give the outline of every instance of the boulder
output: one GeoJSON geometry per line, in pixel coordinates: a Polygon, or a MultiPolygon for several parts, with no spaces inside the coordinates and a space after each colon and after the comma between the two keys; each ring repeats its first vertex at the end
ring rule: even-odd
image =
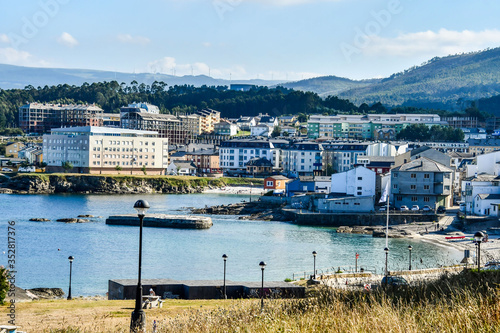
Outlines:
{"type": "Polygon", "coordinates": [[[87,219],[69,218],[61,218],[56,220],[57,222],[72,223],[82,223],[89,222],[89,220],[87,219]]]}
{"type": "Polygon", "coordinates": [[[32,289],[27,289],[26,291],[34,295],[39,298],[44,299],[50,299],[62,297],[64,294],[63,290],[60,288],[34,288],[32,289]]]}
{"type": "Polygon", "coordinates": [[[42,218],[30,218],[29,221],[42,222],[46,222],[51,221],[50,219],[42,218]]]}
{"type": "Polygon", "coordinates": [[[94,218],[94,216],[92,215],[87,215],[89,214],[85,215],[79,215],[76,217],[81,218],[94,218]]]}

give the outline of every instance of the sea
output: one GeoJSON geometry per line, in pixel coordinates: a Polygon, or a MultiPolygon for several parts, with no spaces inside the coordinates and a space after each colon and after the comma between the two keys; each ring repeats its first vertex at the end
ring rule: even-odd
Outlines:
{"type": "MultiPolygon", "coordinates": [[[[105,225],[105,219],[111,215],[136,213],[132,205],[139,199],[148,201],[151,207],[147,213],[190,214],[189,208],[228,204],[249,200],[248,195],[214,194],[136,194],[132,195],[68,194],[32,195],[0,194],[0,246],[1,264],[5,266],[15,260],[13,269],[17,286],[25,289],[43,287],[68,289],[70,269],[69,256],[73,256],[72,271],[72,296],[105,295],[108,290],[108,281],[115,279],[136,279],[138,270],[139,227],[105,225]],[[86,223],[64,223],[54,221],[61,218],[73,218],[86,214],[97,216],[86,223]],[[29,218],[48,218],[51,222],[31,222],[29,218]],[[14,248],[16,258],[8,258],[14,248]]],[[[211,216],[214,227],[204,230],[157,228],[143,228],[142,279],[209,280],[223,278],[223,254],[227,255],[227,279],[233,281],[261,281],[260,261],[266,262],[265,279],[271,281],[309,277],[315,266],[318,273],[360,268],[382,274],[385,263],[385,239],[364,235],[336,233],[336,228],[303,226],[285,222],[239,220],[237,216],[211,216]],[[315,264],[312,251],[317,251],[315,264]],[[360,256],[356,264],[356,252],[360,256]]],[[[454,249],[427,242],[405,239],[389,239],[388,270],[408,269],[409,263],[408,245],[412,246],[412,267],[416,269],[458,263],[464,254],[454,249]]]]}

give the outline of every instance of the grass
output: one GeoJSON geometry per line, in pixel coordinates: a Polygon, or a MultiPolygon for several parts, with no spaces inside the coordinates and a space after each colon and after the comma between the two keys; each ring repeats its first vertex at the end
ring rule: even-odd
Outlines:
{"type": "MultiPolygon", "coordinates": [[[[168,300],[162,309],[146,310],[148,331],[151,331],[151,324],[154,319],[158,321],[158,332],[257,332],[421,332],[500,332],[500,272],[475,272],[467,271],[457,275],[445,276],[435,282],[406,288],[386,289],[379,288],[369,293],[362,291],[331,290],[325,287],[310,290],[308,298],[291,300],[265,300],[265,311],[261,311],[259,300],[168,300]]],[[[18,304],[19,322],[26,331],[67,333],[72,332],[127,332],[134,301],[94,301],[82,300],[70,301],[60,300],[18,304]]]]}

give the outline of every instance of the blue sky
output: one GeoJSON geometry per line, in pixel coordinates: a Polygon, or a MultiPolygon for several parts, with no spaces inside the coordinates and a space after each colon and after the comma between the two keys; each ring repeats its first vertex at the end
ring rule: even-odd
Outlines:
{"type": "Polygon", "coordinates": [[[217,78],[295,80],[323,75],[334,75],[356,79],[385,77],[438,56],[473,51],[500,46],[500,29],[499,25],[500,1],[496,0],[222,0],[86,0],[4,1],[0,19],[0,63],[28,66],[99,69],[126,72],[157,72],[179,75],[210,75],[217,78]]]}

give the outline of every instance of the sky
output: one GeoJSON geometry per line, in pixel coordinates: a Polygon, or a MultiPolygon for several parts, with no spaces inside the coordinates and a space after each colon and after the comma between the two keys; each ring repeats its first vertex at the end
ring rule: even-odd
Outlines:
{"type": "Polygon", "coordinates": [[[386,77],[438,56],[483,50],[500,46],[500,1],[496,0],[238,0],[88,0],[25,0],[21,1],[3,1],[0,16],[0,63],[35,67],[80,68],[135,73],[159,73],[181,75],[205,75],[225,79],[257,79],[291,81],[326,75],[332,75],[354,79],[364,79],[386,77]]]}

